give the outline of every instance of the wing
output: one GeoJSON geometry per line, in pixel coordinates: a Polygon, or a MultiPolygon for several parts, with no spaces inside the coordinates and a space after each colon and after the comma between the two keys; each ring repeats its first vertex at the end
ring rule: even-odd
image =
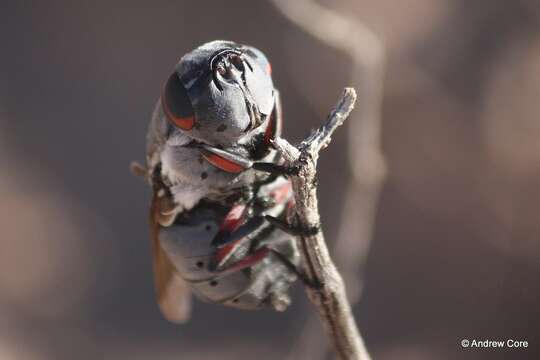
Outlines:
{"type": "Polygon", "coordinates": [[[160,200],[155,191],[152,202],[150,217],[154,279],[157,301],[163,316],[168,320],[175,323],[184,323],[189,320],[191,311],[191,291],[189,285],[180,277],[161,246],[158,235],[160,226],[158,219],[160,215],[160,200]]]}

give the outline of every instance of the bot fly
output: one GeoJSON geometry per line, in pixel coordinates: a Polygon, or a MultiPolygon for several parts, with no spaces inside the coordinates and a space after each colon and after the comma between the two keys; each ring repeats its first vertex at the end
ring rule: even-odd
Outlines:
{"type": "Polygon", "coordinates": [[[173,322],[184,322],[189,316],[192,293],[206,301],[243,309],[257,309],[267,306],[282,312],[289,304],[288,288],[297,279],[300,256],[293,236],[276,223],[290,223],[294,208],[294,201],[290,181],[279,173],[261,170],[280,164],[281,158],[272,146],[272,140],[281,134],[282,118],[279,93],[273,84],[270,63],[262,52],[255,48],[228,41],[213,41],[200,46],[182,57],[166,81],[150,122],[147,138],[147,167],[143,170],[152,187],[153,192],[150,218],[155,282],[158,304],[165,317],[173,322]]]}

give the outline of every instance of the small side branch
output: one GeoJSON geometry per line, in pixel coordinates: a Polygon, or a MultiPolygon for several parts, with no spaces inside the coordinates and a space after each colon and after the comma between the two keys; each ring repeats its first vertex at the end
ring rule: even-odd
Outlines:
{"type": "MultiPolygon", "coordinates": [[[[306,287],[308,297],[316,307],[321,320],[337,354],[340,359],[370,359],[355,322],[347,297],[344,282],[329,254],[322,230],[314,234],[304,234],[299,237],[300,248],[304,258],[305,271],[311,283],[319,285],[314,287],[306,287]]],[[[333,133],[345,120],[353,109],[356,98],[356,91],[346,87],[335,109],[329,116],[326,122],[315,132],[303,141],[299,146],[295,147],[285,140],[280,138],[276,140],[274,145],[281,153],[287,165],[297,169],[297,175],[291,176],[296,202],[296,220],[300,228],[320,228],[320,219],[316,191],[316,168],[319,152],[329,144],[333,133]]]]}

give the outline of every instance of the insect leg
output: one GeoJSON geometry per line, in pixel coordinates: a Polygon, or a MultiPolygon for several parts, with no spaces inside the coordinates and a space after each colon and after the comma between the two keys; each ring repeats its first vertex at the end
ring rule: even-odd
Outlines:
{"type": "Polygon", "coordinates": [[[206,160],[214,166],[224,171],[231,173],[239,173],[247,169],[252,168],[256,170],[278,175],[290,176],[298,174],[298,167],[293,167],[285,166],[269,162],[254,162],[245,157],[225,150],[216,148],[205,144],[198,145],[200,152],[206,160]]]}
{"type": "Polygon", "coordinates": [[[209,265],[211,271],[222,271],[245,258],[250,256],[252,241],[257,234],[262,230],[265,218],[261,216],[255,216],[231,232],[221,232],[217,234],[216,238],[212,241],[213,245],[217,247],[213,261],[209,265]]]}
{"type": "Polygon", "coordinates": [[[313,289],[319,289],[323,286],[319,282],[315,282],[308,278],[307,274],[300,269],[288,259],[285,255],[278,251],[274,249],[270,249],[271,252],[292,272],[307,286],[313,289]]]}
{"type": "Polygon", "coordinates": [[[255,162],[252,166],[253,169],[269,173],[276,175],[290,176],[297,175],[299,170],[297,167],[286,166],[269,162],[255,162]]]}
{"type": "Polygon", "coordinates": [[[273,225],[291,235],[296,236],[312,236],[317,234],[320,230],[320,223],[316,226],[312,227],[303,227],[299,225],[291,224],[281,219],[274,217],[270,215],[265,215],[265,219],[273,225]]]}

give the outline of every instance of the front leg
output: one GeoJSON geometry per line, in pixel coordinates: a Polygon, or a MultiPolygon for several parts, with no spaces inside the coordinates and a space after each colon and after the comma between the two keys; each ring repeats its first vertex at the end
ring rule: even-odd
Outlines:
{"type": "Polygon", "coordinates": [[[154,213],[155,219],[160,225],[166,227],[171,226],[174,222],[177,216],[181,211],[181,206],[177,205],[174,200],[173,196],[168,189],[161,188],[155,192],[155,200],[156,212],[154,213]]]}
{"type": "Polygon", "coordinates": [[[169,187],[166,185],[161,176],[161,167],[159,164],[154,170],[151,177],[151,182],[153,189],[153,195],[154,213],[153,211],[154,220],[160,225],[166,227],[171,226],[174,222],[177,216],[181,211],[181,207],[176,203],[169,187]]]}
{"type": "Polygon", "coordinates": [[[292,224],[288,222],[270,215],[266,215],[265,218],[268,221],[273,225],[278,228],[293,236],[313,236],[317,234],[320,230],[321,226],[319,225],[312,227],[303,227],[296,223],[292,224]]]}

